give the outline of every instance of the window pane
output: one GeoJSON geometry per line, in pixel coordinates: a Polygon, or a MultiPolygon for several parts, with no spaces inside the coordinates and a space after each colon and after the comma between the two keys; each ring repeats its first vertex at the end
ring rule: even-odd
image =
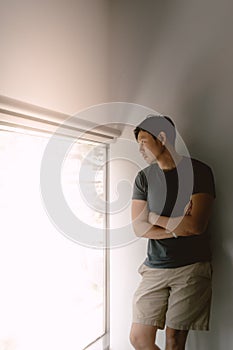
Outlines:
{"type": "MultiPolygon", "coordinates": [[[[0,349],[9,350],[55,350],[81,350],[91,342],[104,333],[105,255],[105,250],[87,248],[71,241],[64,236],[53,226],[46,213],[41,202],[40,185],[40,164],[48,139],[43,137],[0,131],[0,160],[1,164],[0,183],[0,200],[1,222],[0,245],[0,349]]],[[[78,205],[80,210],[85,213],[85,203],[80,204],[79,197],[70,195],[77,192],[77,180],[79,167],[85,154],[96,145],[81,142],[73,147],[64,164],[62,175],[62,184],[67,201],[74,212],[78,205]]],[[[99,227],[105,227],[105,214],[94,211],[90,213],[92,222],[99,227]]],[[[97,175],[96,184],[99,188],[100,193],[104,196],[105,186],[104,172],[97,175]]],[[[95,162],[93,158],[93,165],[89,169],[95,171],[95,162]]],[[[105,148],[102,146],[102,157],[105,157],[105,148]]]]}

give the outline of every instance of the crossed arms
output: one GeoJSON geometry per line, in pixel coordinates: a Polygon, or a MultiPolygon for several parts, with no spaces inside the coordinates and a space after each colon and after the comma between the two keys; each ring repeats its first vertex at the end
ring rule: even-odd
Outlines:
{"type": "Polygon", "coordinates": [[[149,213],[147,207],[147,202],[143,200],[132,200],[132,224],[136,236],[153,239],[157,239],[174,238],[172,231],[178,236],[189,236],[202,234],[206,230],[210,216],[214,198],[210,195],[206,193],[198,193],[191,196],[191,198],[184,211],[184,216],[176,217],[172,217],[160,216],[152,212],[149,213]]]}

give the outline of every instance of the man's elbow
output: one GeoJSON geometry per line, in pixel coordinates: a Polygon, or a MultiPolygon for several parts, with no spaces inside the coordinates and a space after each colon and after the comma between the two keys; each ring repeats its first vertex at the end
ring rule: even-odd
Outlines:
{"type": "Polygon", "coordinates": [[[143,234],[142,230],[141,225],[137,224],[135,225],[133,225],[133,230],[135,235],[140,238],[141,236],[142,238],[143,234]]]}
{"type": "Polygon", "coordinates": [[[194,224],[189,228],[188,232],[189,230],[190,235],[199,235],[203,234],[206,231],[208,223],[206,222],[198,222],[194,224]]]}
{"type": "Polygon", "coordinates": [[[138,222],[133,222],[132,224],[133,230],[136,236],[139,237],[143,237],[148,231],[152,226],[152,225],[145,221],[136,221],[138,222]]]}

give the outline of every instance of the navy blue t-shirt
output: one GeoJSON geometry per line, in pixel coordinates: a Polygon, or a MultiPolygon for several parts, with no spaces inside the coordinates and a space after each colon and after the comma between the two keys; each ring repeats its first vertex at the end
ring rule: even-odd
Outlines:
{"type": "MultiPolygon", "coordinates": [[[[148,211],[152,211],[163,216],[172,217],[182,216],[184,212],[185,207],[190,200],[191,195],[197,193],[207,193],[211,195],[215,198],[215,187],[213,174],[211,168],[202,162],[188,157],[183,157],[177,167],[170,170],[164,171],[156,164],[152,164],[139,172],[135,179],[132,199],[139,199],[147,201],[148,211]]],[[[183,266],[202,261],[209,261],[211,258],[211,254],[209,238],[209,230],[199,235],[174,238],[162,239],[158,240],[152,239],[148,240],[147,256],[145,263],[147,266],[159,268],[171,268],[183,266]]]]}

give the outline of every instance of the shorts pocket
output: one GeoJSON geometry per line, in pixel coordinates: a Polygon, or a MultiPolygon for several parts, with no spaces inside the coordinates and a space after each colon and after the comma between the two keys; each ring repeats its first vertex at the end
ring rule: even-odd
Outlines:
{"type": "Polygon", "coordinates": [[[195,275],[198,276],[209,279],[213,278],[212,277],[212,275],[213,271],[211,262],[199,262],[201,263],[197,263],[195,269],[195,275]]]}
{"type": "Polygon", "coordinates": [[[145,270],[145,266],[146,267],[144,263],[143,263],[139,266],[138,271],[138,272],[141,276],[142,274],[145,270]]]}

